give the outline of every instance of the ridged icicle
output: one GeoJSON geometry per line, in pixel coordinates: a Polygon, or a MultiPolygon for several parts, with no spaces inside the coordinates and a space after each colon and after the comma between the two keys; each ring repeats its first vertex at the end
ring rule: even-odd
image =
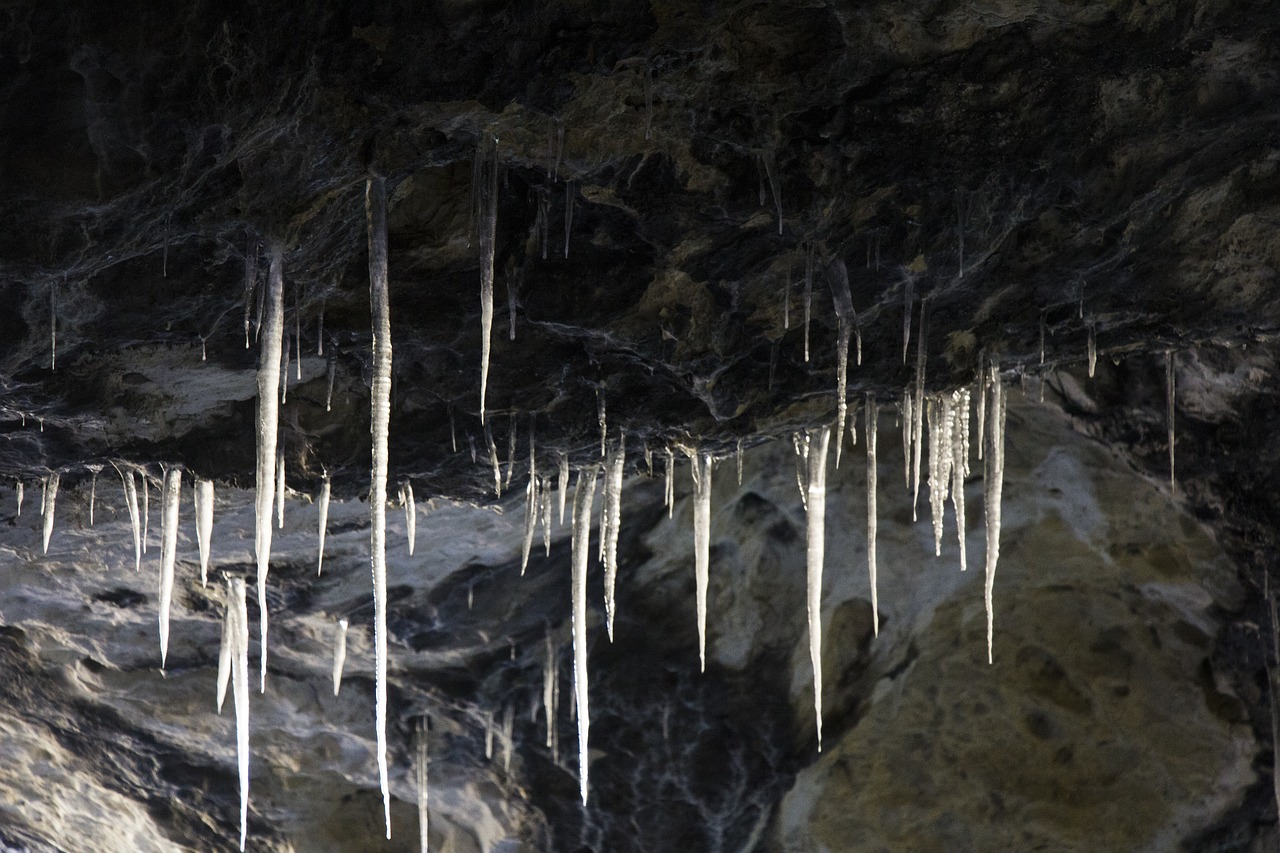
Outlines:
{"type": "Polygon", "coordinates": [[[521,577],[525,573],[532,547],[535,532],[540,513],[540,508],[543,495],[540,494],[536,463],[534,432],[531,425],[529,433],[529,476],[525,492],[525,506],[521,564],[521,577]]]}
{"type": "MultiPolygon", "coordinates": [[[[371,567],[373,576],[375,620],[375,718],[377,759],[387,839],[391,836],[386,724],[387,709],[386,546],[386,522],[388,446],[392,360],[387,260],[386,189],[383,177],[373,177],[366,182],[366,204],[373,345],[373,373],[371,395],[371,413],[372,455],[370,496],[371,520],[371,567]]],[[[492,264],[490,260],[489,281],[490,291],[492,286],[492,264]]],[[[496,159],[493,190],[496,194],[496,159]]],[[[492,238],[491,224],[481,226],[488,229],[492,238]]]]}
{"type": "Polygon", "coordinates": [[[419,831],[419,844],[421,853],[429,853],[429,811],[428,788],[428,735],[429,727],[427,719],[424,715],[418,721],[416,736],[416,759],[415,763],[418,805],[419,831]]]}
{"type": "Polygon", "coordinates": [[[625,437],[620,437],[619,441],[609,447],[606,457],[604,477],[603,514],[604,524],[600,534],[604,547],[604,585],[607,635],[612,643],[614,635],[614,621],[616,613],[615,588],[617,569],[617,549],[620,526],[621,504],[621,493],[624,474],[625,452],[625,437]]]}
{"type": "Polygon", "coordinates": [[[140,571],[142,551],[141,522],[138,504],[135,476],[132,469],[121,470],[121,475],[125,491],[127,507],[129,512],[135,552],[135,572],[140,571]]]}
{"type": "Polygon", "coordinates": [[[952,476],[951,495],[957,527],[957,542],[959,549],[961,571],[967,570],[965,479],[969,473],[969,443],[970,439],[969,426],[970,392],[966,387],[953,392],[955,419],[952,431],[952,476]]]}
{"type": "Polygon", "coordinates": [[[565,520],[565,512],[569,481],[569,463],[567,454],[563,452],[558,452],[558,481],[557,492],[559,524],[563,525],[565,520]]]}
{"type": "Polygon", "coordinates": [[[277,477],[275,501],[277,512],[277,524],[278,528],[283,529],[284,525],[284,507],[286,491],[286,483],[285,460],[283,452],[279,452],[277,459],[277,477]]]}
{"type": "Polygon", "coordinates": [[[808,446],[806,483],[807,489],[807,604],[810,656],[813,673],[814,703],[818,750],[822,749],[822,677],[821,648],[822,638],[821,615],[822,582],[825,547],[826,466],[831,430],[829,426],[808,430],[807,442],[808,446]]]}
{"type": "Polygon", "coordinates": [[[989,665],[993,660],[993,611],[992,598],[994,579],[999,553],[999,547],[1004,460],[1005,399],[997,365],[993,363],[990,367],[989,389],[990,427],[988,431],[985,458],[984,485],[984,511],[986,527],[986,561],[984,594],[987,624],[987,644],[989,665]]]}
{"type": "Polygon", "coordinates": [[[282,253],[280,245],[272,245],[269,254],[269,269],[266,290],[263,321],[259,328],[261,345],[257,370],[256,464],[255,531],[255,552],[257,564],[257,593],[260,617],[260,691],[265,692],[265,679],[268,656],[268,606],[266,596],[266,584],[269,573],[272,535],[271,514],[275,496],[275,470],[277,443],[279,402],[276,392],[280,382],[280,369],[284,327],[282,253]]]}
{"type": "Polygon", "coordinates": [[[837,414],[835,452],[835,466],[839,469],[848,406],[847,399],[847,373],[850,338],[858,317],[853,307],[846,264],[837,257],[828,265],[827,272],[832,291],[838,326],[837,359],[837,414]]]}
{"type": "Polygon", "coordinates": [[[196,478],[194,489],[197,526],[196,530],[200,561],[201,581],[202,587],[207,586],[207,573],[213,520],[214,498],[214,486],[212,480],[196,478]]]}
{"type": "Polygon", "coordinates": [[[181,484],[181,468],[174,467],[165,472],[162,493],[162,543],[159,585],[159,626],[162,668],[166,665],[171,602],[174,579],[181,484]]]}
{"type": "Polygon", "coordinates": [[[593,464],[579,471],[574,499],[572,546],[572,603],[575,703],[578,733],[580,794],[583,805],[587,803],[589,767],[588,754],[589,718],[586,630],[586,593],[591,517],[598,466],[593,464]]]}

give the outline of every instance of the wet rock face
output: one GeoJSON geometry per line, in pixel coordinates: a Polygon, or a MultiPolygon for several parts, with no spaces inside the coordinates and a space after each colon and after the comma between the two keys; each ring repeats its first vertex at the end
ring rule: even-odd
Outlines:
{"type": "Polygon", "coordinates": [[[272,565],[273,688],[254,700],[253,844],[266,849],[360,849],[382,829],[373,781],[368,517],[371,342],[364,189],[370,175],[386,176],[392,337],[391,479],[413,482],[421,513],[417,557],[389,556],[394,850],[415,840],[412,730],[422,712],[432,715],[433,840],[446,849],[842,849],[852,836],[890,846],[1247,847],[1273,824],[1267,598],[1277,507],[1274,394],[1277,287],[1274,13],[1266,3],[799,4],[567,3],[400,3],[353,11],[322,2],[195,5],[17,3],[0,15],[0,305],[0,476],[26,485],[24,514],[6,491],[1,700],[9,767],[36,766],[41,783],[10,773],[1,838],[12,847],[74,849],[90,836],[117,850],[233,845],[238,817],[231,721],[211,714],[223,585],[198,586],[191,505],[185,499],[168,673],[155,672],[156,551],[139,575],[112,461],[183,467],[219,483],[211,575],[251,575],[256,339],[270,247],[284,254],[287,369],[280,439],[294,493],[272,565]],[[1012,413],[994,668],[981,665],[981,486],[969,483],[970,572],[933,558],[930,526],[903,506],[892,404],[913,379],[920,346],[931,391],[971,381],[984,353],[1058,415],[1019,404],[1012,413]],[[569,677],[568,530],[517,582],[524,462],[531,435],[545,466],[563,451],[575,466],[598,459],[601,425],[628,445],[616,643],[595,624],[600,580],[590,578],[594,800],[585,815],[576,804],[569,677]],[[834,418],[840,268],[848,278],[856,337],[847,394],[881,399],[881,637],[871,638],[859,453],[831,476],[823,621],[827,751],[814,754],[803,569],[805,525],[789,450],[766,441],[834,418]],[[677,519],[667,522],[642,454],[679,444],[722,456],[714,490],[708,673],[697,676],[687,464],[679,464],[677,519]],[[497,150],[493,348],[484,424],[480,422],[479,153],[497,150]],[[1164,350],[1175,352],[1178,487],[1171,499],[1141,478],[1166,476],[1164,350]],[[547,636],[561,663],[560,743],[552,755],[537,711],[547,636]],[[314,577],[315,493],[327,472],[336,498],[324,576],[314,577]],[[39,479],[56,469],[63,484],[51,554],[39,557],[39,479]],[[326,687],[334,622],[352,620],[348,687],[334,700],[326,687]],[[511,708],[513,757],[484,759],[484,730],[511,708]],[[493,493],[490,451],[518,471],[500,502],[493,493]],[[750,448],[740,489],[730,459],[740,439],[750,448]],[[1089,337],[1100,351],[1096,377],[1083,371],[1089,337]],[[97,518],[88,526],[88,494],[97,471],[97,518]]]}

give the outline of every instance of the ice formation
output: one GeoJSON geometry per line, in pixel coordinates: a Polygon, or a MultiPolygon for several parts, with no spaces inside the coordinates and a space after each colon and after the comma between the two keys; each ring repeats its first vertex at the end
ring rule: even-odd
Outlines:
{"type": "Polygon", "coordinates": [[[249,712],[248,659],[248,623],[245,581],[239,577],[228,580],[228,607],[234,609],[235,615],[232,633],[232,688],[236,717],[237,757],[240,793],[241,820],[240,825],[240,850],[244,850],[247,828],[249,783],[249,712]]]}
{"type": "Polygon", "coordinates": [[[275,491],[275,503],[277,514],[277,527],[283,530],[284,524],[284,509],[286,490],[285,465],[285,458],[283,452],[279,452],[277,458],[276,488],[275,491]]]}
{"type": "Polygon", "coordinates": [[[196,477],[195,483],[195,510],[197,522],[197,538],[200,560],[201,583],[202,587],[207,586],[207,573],[213,520],[214,498],[214,486],[211,480],[196,477]]]}
{"type": "Polygon", "coordinates": [[[428,788],[428,737],[429,727],[427,717],[419,717],[416,734],[416,759],[415,763],[419,830],[419,844],[421,853],[426,853],[429,849],[429,811],[428,788]]]}
{"type": "Polygon", "coordinates": [[[347,634],[349,623],[347,619],[343,618],[338,620],[335,631],[334,644],[334,654],[332,674],[333,688],[333,696],[339,695],[345,662],[347,654],[347,634]]]}
{"type": "Polygon", "coordinates": [[[60,480],[60,473],[55,470],[50,473],[45,481],[42,505],[43,535],[42,533],[43,553],[47,554],[50,540],[54,529],[55,512],[60,480]]]}
{"type": "Polygon", "coordinates": [[[1006,418],[1004,393],[999,374],[998,366],[993,363],[990,367],[989,387],[990,427],[988,431],[984,476],[984,509],[986,533],[986,561],[984,594],[987,624],[987,647],[989,665],[993,660],[992,648],[993,620],[992,596],[995,572],[999,554],[999,543],[1001,520],[1001,505],[1004,467],[1004,427],[1006,418]]]}
{"type": "MultiPolygon", "coordinates": [[[[385,551],[388,449],[392,356],[387,268],[387,237],[385,181],[381,176],[368,179],[366,186],[366,212],[368,223],[368,249],[374,361],[371,397],[372,469],[369,501],[371,512],[371,564],[374,591],[375,641],[375,719],[380,789],[383,800],[386,837],[391,838],[390,795],[388,778],[386,721],[387,709],[387,630],[386,623],[387,591],[385,551]]],[[[496,193],[496,158],[492,190],[496,193]]],[[[492,238],[491,224],[484,227],[492,238]]],[[[490,290],[492,271],[490,262],[489,277],[490,290]]]]}
{"type": "Polygon", "coordinates": [[[810,657],[813,672],[814,702],[818,750],[822,748],[822,719],[821,610],[822,584],[825,544],[826,463],[828,454],[831,428],[825,425],[808,431],[807,440],[807,543],[806,554],[807,576],[807,602],[810,657]]]}
{"type": "Polygon", "coordinates": [[[401,486],[401,501],[404,508],[409,556],[413,556],[416,542],[416,508],[412,483],[407,481],[401,486]]]}
{"type": "Polygon", "coordinates": [[[828,277],[832,291],[838,326],[837,361],[837,409],[835,463],[837,470],[839,466],[848,406],[847,395],[848,350],[853,327],[856,322],[856,314],[853,307],[846,264],[837,257],[828,266],[828,277]]]}
{"type": "Polygon", "coordinates": [[[330,480],[326,472],[322,480],[320,493],[318,499],[318,545],[317,576],[322,573],[326,532],[331,490],[330,480]]]}
{"type": "Polygon", "coordinates": [[[586,593],[591,515],[598,465],[591,464],[579,470],[574,498],[572,545],[572,606],[575,704],[578,734],[580,796],[584,807],[587,801],[589,765],[588,758],[589,719],[586,632],[586,593]]]}
{"type": "Polygon", "coordinates": [[[487,137],[477,151],[474,195],[478,203],[478,224],[481,289],[481,340],[480,421],[485,422],[486,411],[487,382],[489,369],[493,312],[494,257],[495,251],[498,179],[499,168],[497,147],[498,141],[495,137],[491,153],[487,151],[488,141],[487,137]]]}
{"type": "Polygon", "coordinates": [[[130,467],[120,470],[125,492],[127,506],[130,517],[135,553],[135,571],[140,571],[142,551],[141,523],[138,505],[137,492],[134,472],[130,467]]]}
{"type": "Polygon", "coordinates": [[[174,580],[182,470],[176,466],[168,469],[164,475],[162,494],[162,525],[161,562],[159,584],[159,627],[162,670],[166,664],[169,632],[170,609],[174,580]]]}
{"type": "Polygon", "coordinates": [[[279,406],[276,390],[279,384],[283,329],[283,287],[282,248],[274,243],[269,252],[269,270],[260,335],[261,345],[257,369],[255,547],[257,567],[257,591],[260,619],[260,691],[264,692],[268,655],[268,607],[266,595],[266,584],[269,572],[272,535],[271,512],[275,497],[275,475],[279,406]]]}
{"type": "Polygon", "coordinates": [[[614,635],[614,621],[616,613],[615,588],[617,569],[617,550],[620,526],[621,498],[625,459],[625,438],[621,438],[608,448],[604,471],[603,520],[600,535],[604,550],[603,558],[606,620],[607,632],[611,642],[614,635]]]}
{"type": "Polygon", "coordinates": [[[868,393],[866,397],[865,410],[866,424],[865,428],[867,457],[866,461],[867,469],[866,475],[867,555],[874,635],[878,636],[877,558],[876,551],[877,529],[877,431],[879,408],[872,394],[868,393]]]}
{"type": "Polygon", "coordinates": [[[695,578],[700,670],[705,672],[705,651],[707,592],[709,573],[710,529],[710,515],[713,461],[710,453],[689,451],[694,490],[694,507],[695,578]]]}

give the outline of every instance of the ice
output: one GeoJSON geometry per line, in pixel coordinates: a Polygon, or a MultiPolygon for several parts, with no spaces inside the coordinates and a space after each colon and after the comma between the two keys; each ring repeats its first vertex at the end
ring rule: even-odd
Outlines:
{"type": "Polygon", "coordinates": [[[540,478],[538,491],[540,506],[540,518],[543,534],[544,554],[549,557],[551,545],[551,482],[549,478],[540,478]]]}
{"type": "Polygon", "coordinates": [[[91,469],[92,472],[89,508],[89,525],[94,527],[94,515],[96,499],[96,484],[101,466],[93,466],[91,469]]]}
{"type": "Polygon", "coordinates": [[[1089,379],[1094,377],[1097,358],[1096,339],[1095,327],[1093,323],[1089,323],[1087,329],[1087,370],[1089,379]]]}
{"type": "Polygon", "coordinates": [[[327,472],[322,479],[320,494],[318,500],[318,549],[317,576],[322,572],[329,505],[331,492],[331,484],[327,472]]]}
{"type": "Polygon", "coordinates": [[[611,642],[614,636],[614,619],[616,614],[615,587],[617,571],[617,550],[620,526],[621,498],[625,460],[625,437],[620,437],[619,441],[608,448],[605,465],[603,504],[604,508],[604,522],[600,534],[604,547],[604,584],[607,633],[611,642]]]}
{"type": "MultiPolygon", "coordinates": [[[[373,344],[373,373],[371,395],[372,470],[369,502],[371,510],[371,566],[374,590],[375,630],[375,698],[377,757],[387,839],[391,837],[390,807],[391,803],[388,778],[386,721],[387,711],[387,658],[386,501],[392,356],[387,268],[387,237],[385,181],[381,176],[368,179],[366,187],[366,210],[368,225],[368,246],[373,344]]],[[[492,241],[492,213],[489,209],[487,231],[492,241]]],[[[496,152],[492,190],[496,195],[496,152]]],[[[490,291],[492,286],[492,263],[490,257],[489,282],[490,291]]]]}
{"type": "Polygon", "coordinates": [[[134,471],[130,469],[122,469],[121,473],[130,519],[135,550],[135,572],[140,571],[140,567],[142,552],[142,546],[140,520],[134,471]]]}
{"type": "Polygon", "coordinates": [[[221,713],[231,676],[236,627],[235,620],[235,610],[230,581],[228,578],[228,587],[226,593],[226,604],[222,628],[216,691],[216,703],[217,713],[221,713]]]}
{"type": "Polygon", "coordinates": [[[503,489],[509,489],[516,459],[517,437],[517,421],[516,416],[513,412],[509,419],[508,442],[508,452],[506,472],[503,485],[503,489]]]}
{"type": "Polygon", "coordinates": [[[280,381],[280,367],[283,331],[283,287],[282,250],[279,244],[273,244],[269,252],[269,266],[263,322],[260,328],[261,347],[257,369],[256,459],[255,536],[255,551],[257,566],[257,592],[260,616],[260,690],[264,693],[268,653],[268,608],[266,596],[266,584],[269,573],[272,535],[271,512],[275,497],[275,470],[279,405],[276,391],[280,381]]]}
{"type": "Polygon", "coordinates": [[[902,362],[906,366],[908,356],[912,315],[913,311],[914,278],[908,275],[905,282],[903,324],[903,339],[902,362]]]}
{"type": "Polygon", "coordinates": [[[245,253],[244,274],[244,316],[243,320],[245,339],[245,348],[250,349],[250,320],[257,277],[259,248],[257,241],[253,238],[249,238],[245,253]]]}
{"type": "Polygon", "coordinates": [[[159,627],[162,670],[166,663],[169,633],[170,611],[174,580],[182,470],[175,465],[165,472],[162,493],[162,526],[161,559],[159,586],[159,627]]]}
{"type": "Polygon", "coordinates": [[[559,524],[563,525],[565,517],[566,499],[569,481],[569,463],[567,454],[563,452],[558,452],[558,486],[557,491],[559,524]]]}
{"type": "Polygon", "coordinates": [[[917,359],[915,377],[915,394],[912,413],[912,494],[913,498],[912,509],[913,521],[917,520],[917,513],[923,432],[925,372],[928,339],[927,324],[930,305],[929,299],[925,298],[921,304],[919,327],[917,338],[917,359]]]}
{"type": "Polygon", "coordinates": [[[961,571],[967,570],[965,480],[969,472],[969,424],[970,392],[966,387],[953,392],[955,419],[952,431],[952,475],[951,496],[955,514],[961,571]]]}
{"type": "Polygon", "coordinates": [[[558,656],[549,626],[546,631],[545,642],[542,697],[545,716],[545,747],[552,750],[556,731],[556,712],[555,701],[557,697],[555,687],[558,680],[558,656]]]}
{"type": "Polygon", "coordinates": [[[674,453],[671,447],[665,448],[665,459],[666,463],[665,468],[664,503],[668,511],[668,518],[671,519],[674,508],[674,453]]]}
{"type": "Polygon", "coordinates": [[[986,534],[986,561],[984,594],[987,624],[988,663],[992,663],[993,617],[992,596],[995,573],[999,554],[999,546],[1004,460],[1005,399],[997,365],[992,363],[990,367],[989,387],[991,424],[988,432],[984,476],[984,510],[986,534]]]}
{"type": "Polygon", "coordinates": [[[589,767],[588,756],[589,718],[586,631],[586,593],[591,515],[598,465],[592,464],[579,470],[574,498],[572,548],[572,598],[575,704],[578,734],[580,794],[584,807],[587,801],[589,767]]]}
{"type": "Polygon", "coordinates": [[[876,551],[877,529],[877,431],[879,408],[871,393],[867,393],[865,407],[866,424],[865,428],[867,455],[867,495],[866,502],[867,524],[867,555],[874,635],[878,636],[877,556],[876,551]]]}
{"type": "Polygon", "coordinates": [[[16,501],[17,509],[16,513],[19,518],[21,515],[22,507],[24,496],[24,483],[19,479],[16,483],[15,487],[16,491],[16,501]]]}
{"type": "Polygon", "coordinates": [[[536,464],[534,433],[531,426],[529,436],[529,476],[525,492],[525,505],[521,565],[521,577],[525,573],[540,512],[540,508],[543,496],[540,492],[536,464]]]}
{"type": "Polygon", "coordinates": [[[491,153],[487,151],[488,141],[486,137],[477,151],[476,158],[477,169],[475,177],[477,185],[473,187],[473,192],[478,200],[478,224],[481,288],[481,345],[480,420],[484,424],[486,416],[487,383],[490,361],[493,311],[494,262],[496,235],[498,160],[497,141],[494,137],[491,153]]]}
{"type": "Polygon", "coordinates": [[[807,487],[807,604],[810,657],[813,672],[814,698],[818,751],[822,749],[822,724],[821,607],[825,538],[826,465],[831,431],[829,425],[807,431],[808,446],[806,483],[807,487]]]}
{"type": "Polygon", "coordinates": [[[347,634],[349,622],[346,618],[338,619],[334,639],[334,655],[332,675],[333,687],[333,696],[339,695],[347,652],[347,634]]]}
{"type": "Polygon", "coordinates": [[[600,455],[602,459],[606,457],[607,421],[606,401],[602,389],[597,388],[596,392],[597,402],[597,420],[600,432],[600,455]]]}
{"type": "Polygon", "coordinates": [[[277,457],[277,479],[276,486],[275,503],[277,511],[277,526],[282,530],[284,526],[284,508],[286,491],[285,464],[284,452],[280,452],[277,457]]]}
{"type": "Polygon", "coordinates": [[[43,553],[47,554],[50,540],[53,532],[56,504],[60,480],[60,475],[58,471],[52,471],[45,480],[44,494],[42,501],[43,531],[43,553]]]}
{"type": "Polygon", "coordinates": [[[416,542],[416,508],[412,484],[409,480],[402,483],[400,496],[405,515],[408,550],[409,556],[413,556],[416,542]]]}
{"type": "Polygon", "coordinates": [[[244,850],[247,827],[249,785],[249,698],[248,675],[248,622],[245,583],[240,577],[229,580],[229,607],[234,609],[232,672],[233,695],[236,715],[237,757],[240,792],[241,819],[240,850],[244,850]]]}
{"type": "Polygon", "coordinates": [[[838,326],[837,361],[837,410],[835,464],[838,470],[840,461],[844,430],[847,417],[847,382],[848,352],[851,332],[856,320],[856,314],[853,308],[846,265],[841,259],[836,258],[828,265],[827,272],[832,291],[838,326]]]}
{"type": "Polygon", "coordinates": [[[810,324],[811,320],[814,255],[814,247],[811,240],[807,247],[804,277],[804,289],[803,304],[804,318],[803,333],[804,361],[808,362],[810,358],[810,324]]]}
{"type": "Polygon", "coordinates": [[[494,483],[495,496],[501,497],[502,487],[501,466],[498,456],[496,444],[493,437],[490,423],[485,423],[485,434],[488,450],[488,455],[492,470],[494,483]]]}
{"type": "Polygon", "coordinates": [[[705,652],[707,592],[709,575],[710,523],[713,461],[710,453],[689,451],[694,489],[695,587],[699,645],[700,671],[705,671],[705,652]]]}
{"type": "Polygon", "coordinates": [[[326,366],[327,376],[326,412],[331,411],[334,387],[336,378],[337,355],[336,348],[331,347],[326,366]]]}
{"type": "Polygon", "coordinates": [[[197,539],[200,557],[201,587],[207,586],[207,573],[213,520],[214,498],[214,486],[212,480],[196,478],[195,483],[195,509],[197,520],[197,539]]]}
{"type": "Polygon", "coordinates": [[[419,717],[416,734],[416,759],[415,763],[419,827],[419,844],[421,853],[429,853],[429,814],[428,791],[428,736],[429,726],[427,717],[419,717]]]}

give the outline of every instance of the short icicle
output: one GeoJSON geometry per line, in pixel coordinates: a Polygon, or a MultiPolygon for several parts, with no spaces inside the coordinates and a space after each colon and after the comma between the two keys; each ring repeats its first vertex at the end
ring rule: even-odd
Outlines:
{"type": "Polygon", "coordinates": [[[216,696],[216,710],[220,715],[224,703],[227,689],[230,682],[235,644],[236,616],[231,582],[228,578],[225,602],[225,609],[220,644],[216,696]]]}
{"type": "Polygon", "coordinates": [[[710,453],[689,451],[694,489],[694,527],[696,603],[699,645],[700,671],[705,672],[706,621],[707,593],[709,574],[710,525],[713,459],[710,453]]]}
{"type": "Polygon", "coordinates": [[[162,525],[161,562],[159,584],[159,626],[162,670],[166,664],[170,615],[176,558],[177,535],[181,489],[181,469],[175,466],[165,472],[162,493],[162,525]]]}
{"type": "Polygon", "coordinates": [[[587,803],[589,766],[588,759],[589,715],[586,631],[586,593],[590,527],[598,465],[592,464],[579,470],[573,508],[572,564],[572,605],[575,703],[578,733],[580,794],[583,805],[587,803]]]}
{"type": "Polygon", "coordinates": [[[873,634],[878,637],[877,553],[876,548],[878,522],[877,517],[877,430],[879,407],[871,393],[866,394],[865,412],[866,422],[865,428],[867,457],[867,495],[866,502],[867,524],[867,556],[873,620],[873,634]]]}
{"type": "Polygon", "coordinates": [[[121,473],[131,525],[135,552],[135,572],[140,571],[142,551],[141,524],[134,470],[125,468],[121,473]]]}
{"type": "Polygon", "coordinates": [[[567,454],[559,451],[558,458],[558,469],[557,492],[559,524],[563,525],[565,520],[566,501],[569,482],[569,462],[567,454]]]}
{"type": "Polygon", "coordinates": [[[195,485],[195,509],[197,520],[197,539],[200,558],[201,583],[202,587],[207,587],[207,575],[213,520],[214,498],[214,486],[212,480],[196,478],[195,485]]]}
{"type": "Polygon", "coordinates": [[[371,432],[372,436],[370,504],[371,514],[371,566],[374,590],[375,642],[375,721],[380,790],[383,800],[386,837],[391,838],[386,722],[387,710],[387,637],[386,522],[388,447],[392,361],[392,350],[387,272],[387,221],[385,179],[379,176],[368,179],[366,186],[366,209],[368,228],[368,248],[373,344],[373,374],[371,394],[371,432]]]}
{"type": "Polygon", "coordinates": [[[272,535],[271,513],[275,497],[275,468],[278,432],[279,399],[276,391],[280,382],[280,369],[284,327],[282,249],[277,243],[269,250],[269,267],[262,324],[259,328],[260,349],[256,380],[257,384],[256,442],[255,549],[257,568],[257,593],[260,617],[260,691],[264,693],[268,654],[268,605],[266,595],[266,584],[269,573],[272,535]]]}
{"type": "Polygon", "coordinates": [[[955,419],[952,431],[952,473],[951,496],[957,528],[957,542],[959,549],[961,571],[967,570],[965,479],[969,472],[969,424],[970,392],[966,387],[953,392],[955,419]]]}
{"type": "Polygon", "coordinates": [[[412,484],[409,480],[402,485],[401,496],[405,515],[408,551],[408,556],[413,556],[416,542],[416,506],[412,484]]]}
{"type": "Polygon", "coordinates": [[[285,460],[284,453],[280,452],[277,457],[276,490],[275,501],[277,512],[277,527],[283,530],[284,524],[284,509],[286,490],[286,479],[285,460]]]}
{"type": "Polygon", "coordinates": [[[822,680],[821,647],[822,638],[821,619],[822,582],[825,546],[826,463],[831,433],[830,425],[808,430],[807,485],[807,603],[810,656],[813,673],[815,715],[818,751],[822,749],[822,680]]]}
{"type": "Polygon", "coordinates": [[[19,518],[21,516],[23,500],[24,500],[24,485],[21,480],[17,480],[15,488],[16,492],[16,513],[19,518]]]}
{"type": "Polygon", "coordinates": [[[47,554],[50,541],[54,527],[55,512],[60,480],[60,475],[58,471],[52,471],[46,480],[44,496],[42,502],[43,528],[43,553],[47,554]]]}
{"type": "Polygon", "coordinates": [[[540,513],[540,507],[543,496],[540,492],[536,464],[534,433],[531,426],[529,437],[529,477],[525,491],[525,503],[520,576],[525,574],[540,513]]]}
{"type": "Polygon", "coordinates": [[[668,519],[672,517],[674,506],[674,452],[669,446],[665,451],[665,462],[664,504],[668,511],[668,519]]]}
{"type": "Polygon", "coordinates": [[[318,500],[318,549],[317,572],[318,577],[322,572],[329,506],[331,493],[331,483],[327,472],[322,479],[321,488],[318,500]]]}
{"type": "Polygon", "coordinates": [[[339,695],[347,652],[347,634],[349,623],[346,617],[338,620],[335,631],[334,646],[334,656],[332,673],[333,689],[333,696],[339,695]]]}

